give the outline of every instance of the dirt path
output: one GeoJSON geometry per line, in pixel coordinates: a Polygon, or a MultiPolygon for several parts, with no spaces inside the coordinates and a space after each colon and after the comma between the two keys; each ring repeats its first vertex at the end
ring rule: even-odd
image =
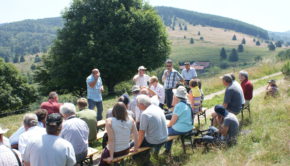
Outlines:
{"type": "MultiPolygon", "coordinates": [[[[259,78],[260,79],[251,80],[252,83],[254,83],[260,80],[268,79],[268,78],[280,75],[283,73],[281,72],[277,72],[279,73],[276,73],[266,76],[259,78]]],[[[223,94],[225,91],[226,90],[223,90],[216,92],[205,96],[204,100],[209,100],[213,98],[214,96],[223,94]]]]}

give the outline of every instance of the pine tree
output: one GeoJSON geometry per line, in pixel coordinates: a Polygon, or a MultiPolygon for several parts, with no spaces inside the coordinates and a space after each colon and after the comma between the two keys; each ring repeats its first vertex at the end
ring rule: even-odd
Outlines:
{"type": "Polygon", "coordinates": [[[275,41],[275,46],[278,47],[282,47],[283,42],[280,40],[276,42],[275,41]]]}
{"type": "Polygon", "coordinates": [[[254,37],[253,42],[256,42],[256,39],[254,37]]]}
{"type": "Polygon", "coordinates": [[[238,52],[243,52],[244,50],[244,48],[242,44],[241,43],[238,47],[238,52]]]}
{"type": "Polygon", "coordinates": [[[275,51],[276,48],[274,44],[272,43],[274,42],[270,42],[268,46],[268,47],[270,51],[275,51]]]}
{"type": "Polygon", "coordinates": [[[222,60],[227,59],[227,54],[225,48],[222,48],[220,52],[220,57],[222,60]]]}
{"type": "Polygon", "coordinates": [[[184,39],[186,39],[186,36],[184,36],[184,39]]]}
{"type": "Polygon", "coordinates": [[[198,35],[199,37],[201,34],[199,30],[198,35]]]}
{"type": "Polygon", "coordinates": [[[6,63],[10,62],[10,60],[8,56],[5,56],[5,61],[6,63]]]}
{"type": "Polygon", "coordinates": [[[18,63],[19,61],[19,57],[20,56],[16,55],[13,60],[13,63],[18,63]]]}
{"type": "Polygon", "coordinates": [[[23,55],[20,57],[20,62],[25,62],[25,59],[23,55]]]}
{"type": "Polygon", "coordinates": [[[187,31],[187,25],[184,25],[184,30],[187,31]]]}
{"type": "Polygon", "coordinates": [[[235,34],[232,38],[232,40],[237,40],[237,38],[235,34]]]}
{"type": "Polygon", "coordinates": [[[256,41],[256,46],[260,46],[260,44],[261,46],[260,41],[256,41]]]}
{"type": "Polygon", "coordinates": [[[231,55],[229,57],[229,61],[234,62],[235,62],[239,60],[238,54],[236,49],[234,49],[236,48],[232,49],[231,55]]]}
{"type": "Polygon", "coordinates": [[[204,40],[204,37],[200,37],[200,40],[204,40]]]}
{"type": "Polygon", "coordinates": [[[244,37],[242,40],[242,44],[246,44],[246,41],[244,37]]]}
{"type": "Polygon", "coordinates": [[[194,39],[192,37],[190,40],[190,44],[194,44],[194,39]]]}

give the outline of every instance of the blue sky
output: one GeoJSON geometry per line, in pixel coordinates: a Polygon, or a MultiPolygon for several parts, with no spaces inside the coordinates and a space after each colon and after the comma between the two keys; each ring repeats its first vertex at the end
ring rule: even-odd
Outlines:
{"type": "MultiPolygon", "coordinates": [[[[218,15],[232,18],[236,19],[252,24],[256,25],[268,30],[281,32],[290,30],[290,12],[289,8],[290,4],[290,0],[221,0],[145,0],[154,6],[169,6],[191,10],[199,12],[218,15]]],[[[10,22],[17,21],[25,19],[35,19],[40,18],[55,17],[59,16],[65,7],[68,7],[72,0],[0,0],[0,23],[10,22]]]]}

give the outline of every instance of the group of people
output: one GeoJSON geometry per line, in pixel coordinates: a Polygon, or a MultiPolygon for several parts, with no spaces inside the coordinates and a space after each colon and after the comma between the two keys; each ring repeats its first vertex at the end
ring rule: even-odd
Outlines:
{"type": "MultiPolygon", "coordinates": [[[[164,154],[170,154],[172,141],[167,141],[168,136],[173,135],[181,135],[192,131],[193,127],[195,114],[199,112],[202,105],[203,95],[201,87],[201,82],[197,77],[196,71],[191,67],[189,62],[185,63],[185,67],[180,74],[178,71],[173,68],[173,63],[170,59],[165,62],[166,68],[162,76],[163,85],[159,82],[158,77],[154,76],[151,77],[146,74],[146,69],[143,65],[138,68],[138,73],[133,77],[134,85],[132,88],[132,99],[126,94],[119,97],[114,106],[107,111],[105,129],[108,139],[104,146],[99,166],[109,165],[115,157],[125,155],[132,151],[136,151],[142,147],[153,147],[158,150],[164,145],[165,147],[164,154]]],[[[99,69],[93,69],[91,73],[86,79],[87,87],[87,98],[81,98],[77,100],[77,107],[71,103],[59,103],[57,92],[50,92],[48,101],[41,104],[39,109],[32,113],[25,114],[23,120],[23,125],[8,139],[3,136],[8,131],[0,127],[0,165],[19,165],[23,161],[25,166],[52,165],[74,165],[87,157],[88,147],[96,138],[97,126],[97,121],[101,120],[103,112],[102,93],[104,89],[99,69]],[[97,107],[97,112],[93,110],[97,107]]],[[[249,80],[247,71],[241,71],[239,74],[240,85],[235,79],[234,74],[227,74],[222,77],[222,81],[226,88],[223,105],[215,105],[215,113],[213,113],[213,125],[217,127],[221,136],[220,140],[229,143],[235,142],[238,131],[239,125],[236,115],[239,114],[242,108],[249,104],[253,96],[253,85],[249,80]]],[[[146,151],[134,156],[139,165],[148,165],[150,153],[146,151]]]]}

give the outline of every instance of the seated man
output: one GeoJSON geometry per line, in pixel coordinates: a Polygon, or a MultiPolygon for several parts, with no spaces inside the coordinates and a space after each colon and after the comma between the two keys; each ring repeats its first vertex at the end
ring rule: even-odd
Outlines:
{"type": "Polygon", "coordinates": [[[223,79],[223,84],[227,87],[225,93],[223,106],[230,112],[231,112],[237,115],[238,114],[239,114],[242,108],[243,102],[244,97],[242,92],[238,87],[233,84],[232,76],[228,74],[227,74],[223,76],[222,81],[223,79]]]}
{"type": "Polygon", "coordinates": [[[46,121],[46,130],[47,134],[43,135],[43,136],[36,139],[32,143],[28,144],[25,151],[23,156],[24,166],[73,166],[76,162],[74,150],[71,144],[67,141],[58,136],[62,129],[62,119],[61,115],[57,113],[49,114],[46,121]]]}
{"type": "Polygon", "coordinates": [[[77,162],[79,162],[83,160],[87,155],[88,145],[88,141],[89,129],[85,121],[82,120],[76,117],[76,107],[71,103],[64,103],[60,108],[60,112],[64,118],[65,120],[60,136],[71,143],[73,146],[75,153],[77,162]]]}
{"type": "Polygon", "coordinates": [[[78,117],[86,122],[89,129],[89,143],[92,143],[92,141],[96,140],[96,136],[97,124],[96,116],[97,116],[95,111],[87,108],[88,106],[88,102],[86,98],[81,98],[77,100],[77,105],[80,111],[78,112],[77,113],[77,117],[78,117]]]}
{"type": "MultiPolygon", "coordinates": [[[[140,127],[138,135],[139,135],[137,148],[142,147],[159,147],[167,140],[168,134],[165,116],[162,109],[158,106],[151,104],[151,100],[148,96],[144,95],[139,95],[137,98],[137,104],[140,110],[142,111],[140,121],[140,127]]],[[[146,161],[148,161],[150,157],[150,153],[147,151],[144,152],[134,156],[137,162],[142,162],[141,165],[151,165],[146,161]],[[146,159],[144,160],[140,160],[141,155],[142,156],[146,159]],[[143,162],[145,161],[146,163],[143,162]]]]}
{"type": "Polygon", "coordinates": [[[46,109],[48,113],[48,114],[55,113],[59,113],[59,108],[60,110],[61,103],[58,103],[58,94],[55,92],[50,92],[48,97],[48,101],[46,102],[41,103],[41,104],[40,108],[42,109],[46,109]]]}
{"type": "Polygon", "coordinates": [[[23,119],[23,123],[25,130],[25,132],[20,135],[19,138],[19,150],[21,154],[22,155],[23,155],[26,147],[31,141],[32,143],[34,139],[38,137],[40,137],[46,133],[45,129],[42,127],[37,126],[38,124],[37,116],[35,114],[29,113],[27,114],[25,114],[23,119]]]}
{"type": "Polygon", "coordinates": [[[225,141],[228,145],[232,145],[236,143],[236,139],[238,134],[239,128],[239,123],[237,118],[235,114],[229,112],[221,105],[216,105],[214,109],[215,109],[215,113],[217,114],[216,120],[214,124],[218,129],[220,134],[221,134],[221,141],[225,141]]]}

